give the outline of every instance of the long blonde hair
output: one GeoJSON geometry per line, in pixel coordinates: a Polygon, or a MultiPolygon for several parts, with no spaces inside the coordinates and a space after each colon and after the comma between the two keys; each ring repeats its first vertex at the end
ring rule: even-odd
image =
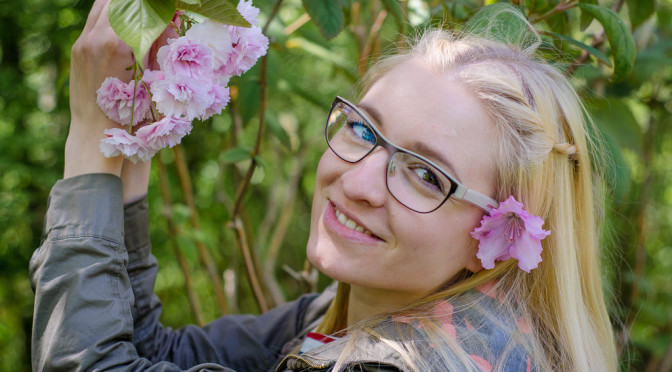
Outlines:
{"type": "MultiPolygon", "coordinates": [[[[524,204],[530,213],[545,219],[545,228],[553,232],[543,242],[542,263],[528,274],[519,269],[511,260],[498,263],[495,268],[465,276],[399,313],[416,314],[422,320],[428,306],[441,300],[456,298],[496,278],[503,301],[502,308],[516,319],[526,318],[532,326],[533,342],[524,345],[539,370],[582,371],[616,371],[617,367],[614,337],[603,294],[600,267],[599,249],[601,202],[600,182],[592,165],[590,152],[596,149],[587,128],[591,125],[579,98],[565,76],[555,68],[534,55],[537,44],[521,47],[473,37],[457,37],[448,32],[435,30],[426,33],[405,52],[384,58],[371,68],[364,80],[363,89],[364,93],[390,70],[407,60],[419,57],[429,61],[439,72],[454,74],[480,101],[495,123],[499,138],[497,199],[501,201],[512,195],[524,204]]],[[[348,284],[340,283],[337,295],[318,330],[324,333],[340,331],[344,325],[349,289],[348,284]]],[[[456,368],[452,359],[464,360],[465,356],[458,345],[441,335],[440,328],[432,334],[430,322],[424,328],[429,335],[443,340],[450,352],[439,356],[444,359],[443,368],[456,368]]],[[[347,330],[354,337],[375,337],[372,327],[387,317],[381,316],[347,330]]],[[[422,371],[430,368],[404,346],[399,350],[414,368],[422,371]]],[[[467,368],[476,370],[475,366],[465,362],[467,368]]]]}

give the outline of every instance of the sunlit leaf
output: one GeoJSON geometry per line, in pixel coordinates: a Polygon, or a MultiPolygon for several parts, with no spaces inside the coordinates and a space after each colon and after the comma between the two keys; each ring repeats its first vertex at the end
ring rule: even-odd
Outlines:
{"type": "Polygon", "coordinates": [[[303,6],[312,19],[319,28],[324,37],[328,39],[331,39],[338,35],[344,27],[345,20],[340,1],[308,0],[303,0],[303,6]]]}
{"type": "Polygon", "coordinates": [[[142,60],[154,42],[161,34],[172,19],[175,13],[175,6],[173,1],[157,0],[111,0],[108,10],[108,16],[111,27],[119,37],[122,40],[131,47],[135,56],[138,61],[142,60]]]}
{"type": "Polygon", "coordinates": [[[214,21],[230,25],[242,27],[250,27],[250,25],[237,10],[237,1],[231,0],[200,0],[200,5],[192,4],[183,0],[179,0],[181,1],[178,5],[178,9],[192,12],[201,15],[214,21]]]}
{"type": "Polygon", "coordinates": [[[580,48],[585,50],[594,56],[603,63],[612,68],[612,63],[606,55],[597,49],[591,46],[574,39],[568,36],[561,34],[548,31],[550,32],[544,32],[544,34],[547,34],[556,38],[570,43],[580,48]]]}
{"type": "Polygon", "coordinates": [[[632,69],[636,55],[636,48],[634,40],[630,31],[623,20],[612,10],[604,7],[590,4],[580,3],[577,5],[584,11],[590,14],[601,23],[604,29],[612,50],[612,55],[614,62],[614,68],[612,80],[616,81],[626,76],[632,69]]]}

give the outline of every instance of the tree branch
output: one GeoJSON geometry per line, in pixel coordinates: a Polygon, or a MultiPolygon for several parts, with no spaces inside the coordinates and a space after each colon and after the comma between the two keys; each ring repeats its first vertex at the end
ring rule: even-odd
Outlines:
{"type": "Polygon", "coordinates": [[[172,203],[170,193],[170,188],[167,176],[166,167],[160,155],[156,162],[158,165],[160,188],[163,201],[163,214],[166,219],[171,238],[169,243],[172,247],[185,280],[185,287],[192,312],[198,325],[203,326],[204,322],[199,300],[192,283],[187,261],[177,245],[177,237],[179,234],[179,230],[173,219],[172,203]]]}
{"type": "MultiPolygon", "coordinates": [[[[201,231],[197,208],[194,201],[193,190],[191,179],[186,161],[184,152],[181,145],[176,145],[173,149],[175,156],[176,166],[182,191],[187,205],[190,211],[190,221],[194,231],[201,231]]],[[[205,267],[212,282],[221,314],[226,314],[228,309],[219,273],[211,254],[201,240],[196,239],[197,252],[201,262],[205,267]]]]}

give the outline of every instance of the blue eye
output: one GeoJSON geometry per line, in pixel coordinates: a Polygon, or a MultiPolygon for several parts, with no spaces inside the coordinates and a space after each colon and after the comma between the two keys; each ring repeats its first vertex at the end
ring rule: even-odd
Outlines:
{"type": "Polygon", "coordinates": [[[356,137],[368,142],[375,144],[376,142],[376,138],[374,133],[370,127],[360,122],[354,121],[348,121],[347,125],[349,126],[354,133],[356,137]]]}

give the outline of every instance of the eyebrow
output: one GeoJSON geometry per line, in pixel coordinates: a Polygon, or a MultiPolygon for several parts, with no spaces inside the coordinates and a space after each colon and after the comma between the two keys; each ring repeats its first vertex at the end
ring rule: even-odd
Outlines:
{"type": "Polygon", "coordinates": [[[374,107],[366,104],[367,103],[361,103],[356,106],[361,110],[364,111],[367,115],[371,116],[379,127],[383,127],[383,122],[381,118],[382,116],[380,112],[374,107]]]}
{"type": "MultiPolygon", "coordinates": [[[[426,157],[434,159],[440,163],[442,163],[444,167],[448,169],[450,175],[460,182],[460,178],[455,168],[450,161],[439,152],[430,147],[424,143],[417,141],[412,144],[413,148],[417,150],[416,152],[426,157]]],[[[384,127],[381,119],[382,115],[376,108],[365,103],[361,103],[356,106],[366,114],[372,117],[380,128],[384,127]]]]}

